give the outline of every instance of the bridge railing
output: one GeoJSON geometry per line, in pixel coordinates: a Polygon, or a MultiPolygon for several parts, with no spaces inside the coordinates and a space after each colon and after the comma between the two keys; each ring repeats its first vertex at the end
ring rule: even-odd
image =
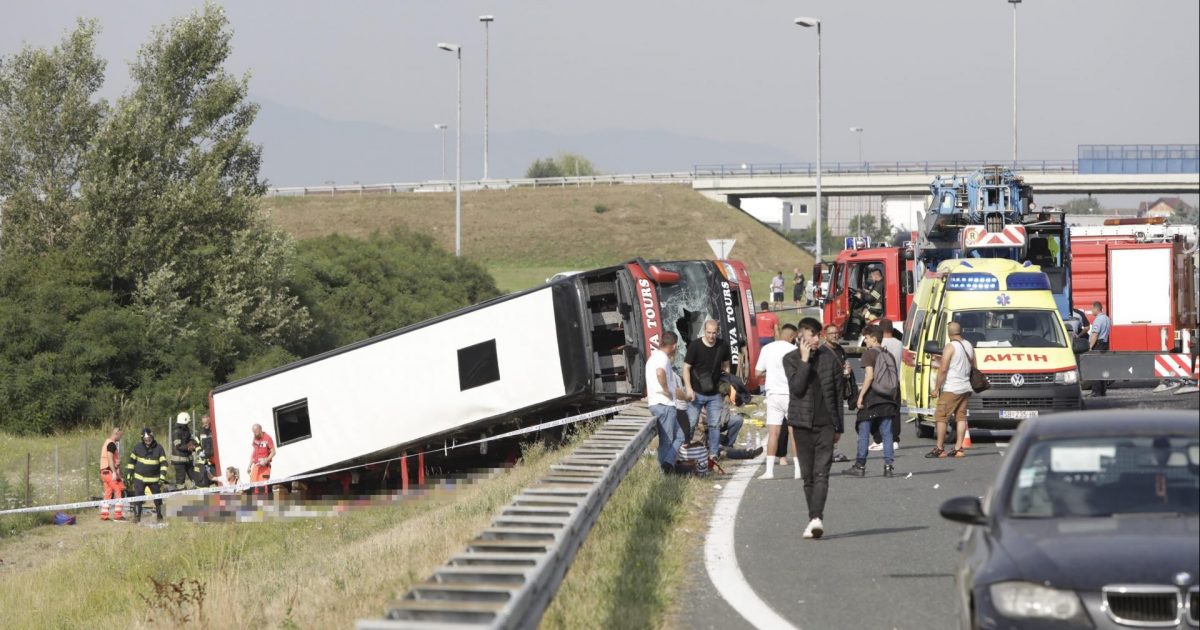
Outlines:
{"type": "MultiPolygon", "coordinates": [[[[954,173],[967,173],[984,167],[997,165],[1009,168],[1020,173],[1078,173],[1078,168],[1076,160],[1024,160],[1015,162],[979,161],[968,161],[827,162],[821,165],[821,174],[826,175],[918,174],[931,175],[954,173]]],[[[802,163],[704,164],[694,166],[692,174],[695,178],[716,177],[743,177],[796,175],[814,177],[817,171],[816,164],[811,162],[802,163]]]]}

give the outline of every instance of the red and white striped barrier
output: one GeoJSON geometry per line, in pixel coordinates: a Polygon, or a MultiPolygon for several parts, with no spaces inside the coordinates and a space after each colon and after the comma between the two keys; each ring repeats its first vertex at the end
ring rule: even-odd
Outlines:
{"type": "Polygon", "coordinates": [[[1190,356],[1182,354],[1159,354],[1155,356],[1155,376],[1158,378],[1188,378],[1192,377],[1193,373],[1190,356]]]}
{"type": "Polygon", "coordinates": [[[962,233],[962,243],[965,248],[998,247],[1017,247],[1026,244],[1026,231],[1024,226],[1006,226],[1001,232],[988,232],[985,226],[967,226],[962,233]]]}

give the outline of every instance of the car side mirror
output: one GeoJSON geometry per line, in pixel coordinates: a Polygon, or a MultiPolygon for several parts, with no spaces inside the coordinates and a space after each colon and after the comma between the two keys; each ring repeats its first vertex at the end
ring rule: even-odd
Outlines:
{"type": "Polygon", "coordinates": [[[983,511],[980,498],[972,496],[963,496],[950,499],[944,502],[939,509],[940,515],[945,519],[970,525],[982,525],[986,523],[986,517],[983,511]]]}
{"type": "Polygon", "coordinates": [[[923,347],[924,353],[928,355],[941,355],[943,352],[943,346],[936,340],[928,340],[923,347]]]}
{"type": "Polygon", "coordinates": [[[1089,340],[1085,338],[1075,338],[1072,343],[1072,349],[1075,354],[1081,354],[1087,352],[1089,349],[1089,340]]]}

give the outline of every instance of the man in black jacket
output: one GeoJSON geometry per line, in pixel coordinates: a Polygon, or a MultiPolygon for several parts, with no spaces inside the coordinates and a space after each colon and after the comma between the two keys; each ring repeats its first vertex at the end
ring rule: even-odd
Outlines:
{"type": "Polygon", "coordinates": [[[823,513],[828,491],[828,481],[835,446],[843,430],[842,402],[844,395],[843,390],[842,365],[833,351],[820,342],[819,335],[821,324],[813,318],[803,318],[799,324],[798,351],[785,356],[783,366],[788,382],[790,396],[787,421],[791,427],[799,465],[803,474],[804,490],[810,520],[803,533],[804,538],[819,538],[824,534],[823,513]]]}

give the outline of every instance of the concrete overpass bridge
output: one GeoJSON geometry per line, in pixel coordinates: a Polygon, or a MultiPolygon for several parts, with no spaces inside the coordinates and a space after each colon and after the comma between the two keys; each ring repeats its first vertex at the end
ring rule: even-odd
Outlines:
{"type": "MultiPolygon", "coordinates": [[[[1076,161],[1025,161],[1017,163],[981,162],[910,162],[855,164],[833,163],[822,167],[822,196],[908,196],[929,194],[929,185],[934,176],[965,175],[986,165],[1002,164],[1019,173],[1037,194],[1200,194],[1200,173],[1079,173],[1076,161]]],[[[816,170],[813,164],[737,164],[731,165],[697,165],[693,171],[692,188],[705,195],[738,206],[741,199],[757,197],[806,197],[816,195],[816,170]]]]}

